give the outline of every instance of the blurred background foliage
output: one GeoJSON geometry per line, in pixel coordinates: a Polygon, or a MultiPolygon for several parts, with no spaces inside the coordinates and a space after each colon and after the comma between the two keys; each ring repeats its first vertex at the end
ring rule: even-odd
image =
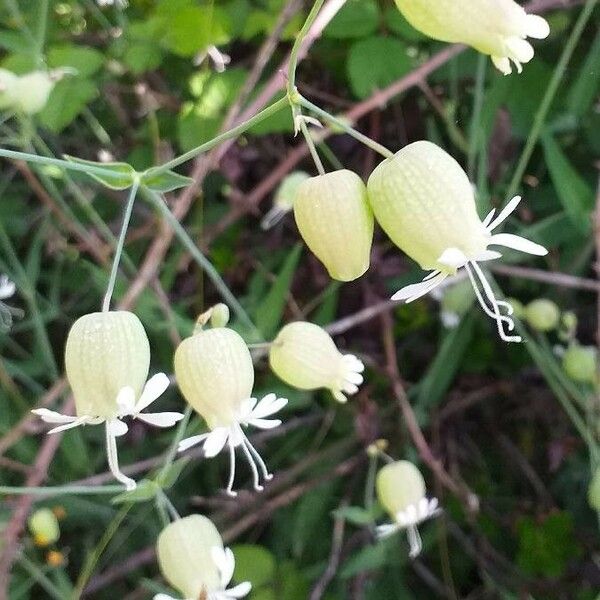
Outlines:
{"type": "MultiPolygon", "coordinates": [[[[345,406],[334,406],[328,394],[292,391],[270,374],[264,359],[257,355],[257,395],[272,390],[290,398],[283,432],[268,439],[265,452],[278,477],[262,496],[245,491],[235,502],[216,492],[224,483],[224,461],[176,461],[167,493],[182,515],[198,511],[212,516],[236,554],[236,580],[251,580],[255,600],[477,598],[595,600],[600,590],[598,515],[588,505],[587,492],[596,458],[600,411],[596,375],[581,377],[562,365],[562,355],[572,347],[598,344],[594,222],[600,148],[600,15],[596,9],[569,62],[524,175],[516,184],[526,199],[520,211],[522,234],[552,250],[542,261],[507,252],[497,279],[504,293],[525,304],[546,297],[557,305],[560,319],[543,330],[523,311],[526,344],[506,346],[464,292],[379,311],[373,318],[337,323],[385,300],[402,285],[417,279],[420,271],[377,231],[370,272],[353,284],[335,284],[301,244],[291,216],[267,232],[259,227],[277,184],[294,168],[314,172],[313,164],[297,152],[289,110],[268,119],[240,138],[204,178],[183,224],[222,275],[267,340],[286,322],[300,317],[335,328],[337,345],[360,355],[368,366],[367,385],[345,406]],[[372,523],[383,514],[373,502],[365,447],[380,437],[389,441],[388,454],[417,461],[446,513],[423,527],[424,554],[411,562],[402,536],[375,543],[372,523]],[[441,486],[415,450],[390,384],[385,338],[390,333],[412,406],[426,439],[460,490],[469,490],[479,498],[478,510],[441,486]],[[517,269],[524,260],[547,276],[517,269]],[[260,185],[274,173],[279,174],[265,192],[260,185]],[[453,314],[449,328],[441,320],[453,314]]],[[[126,10],[85,0],[4,0],[0,4],[0,66],[21,74],[43,66],[73,69],[55,87],[43,112],[31,117],[6,115],[0,122],[1,147],[48,155],[127,161],[139,170],[163,162],[217,135],[284,10],[289,11],[278,43],[244,105],[257,99],[285,57],[307,11],[300,3],[281,0],[132,0],[126,10]],[[212,44],[232,57],[224,73],[214,72],[210,59],[196,60],[212,44]]],[[[45,429],[37,423],[18,424],[59,380],[66,331],[79,315],[99,309],[125,197],[76,174],[52,167],[3,161],[0,177],[0,270],[17,283],[17,295],[0,303],[4,333],[0,335],[0,483],[23,486],[38,456],[45,429]]],[[[480,214],[505,203],[523,146],[527,143],[582,3],[565,1],[546,14],[553,31],[521,76],[503,77],[473,51],[461,53],[390,101],[367,112],[356,127],[394,150],[423,137],[445,147],[466,167],[476,187],[480,214]]],[[[107,495],[36,496],[33,511],[46,506],[57,515],[61,533],[44,542],[30,529],[20,533],[21,546],[10,576],[10,600],[78,597],[103,598],[148,598],[164,588],[151,550],[161,526],[151,501],[141,493],[136,503],[111,503],[107,495]]],[[[348,0],[312,47],[297,76],[301,93],[334,114],[342,114],[417,69],[446,46],[427,39],[410,27],[389,0],[348,0]]],[[[173,342],[191,332],[196,316],[220,297],[176,240],[160,263],[159,277],[141,293],[134,307],[150,335],[154,371],[172,372],[173,342]]],[[[88,428],[65,433],[44,481],[46,485],[105,483],[109,478],[88,479],[106,470],[101,432],[88,428]]],[[[123,298],[153,239],[163,231],[159,216],[141,200],[137,203],[115,299],[123,298]]],[[[137,472],[153,474],[174,435],[135,423],[120,447],[122,465],[148,460],[137,472]]],[[[366,178],[380,158],[347,136],[335,135],[319,146],[331,169],[344,165],[366,178]]],[[[20,497],[3,495],[0,523],[10,524],[20,497]]],[[[182,400],[173,388],[163,405],[179,408],[182,400]]],[[[201,431],[196,418],[189,431],[201,431]]]]}

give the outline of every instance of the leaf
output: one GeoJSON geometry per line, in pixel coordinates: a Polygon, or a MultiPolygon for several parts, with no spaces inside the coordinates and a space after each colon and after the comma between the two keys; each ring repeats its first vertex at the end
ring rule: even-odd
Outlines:
{"type": "Polygon", "coordinates": [[[338,519],[341,518],[355,525],[363,526],[364,525],[372,524],[381,513],[380,507],[374,505],[371,511],[359,506],[348,506],[336,509],[332,513],[333,517],[338,519]]]}
{"type": "Polygon", "coordinates": [[[183,57],[190,57],[208,46],[211,38],[212,17],[211,11],[195,6],[188,6],[170,14],[165,29],[165,34],[162,45],[173,53],[183,57]]]}
{"type": "Polygon", "coordinates": [[[53,68],[62,67],[71,67],[77,71],[77,75],[85,77],[91,76],[101,68],[104,62],[104,57],[102,53],[95,49],[90,47],[71,44],[64,44],[51,47],[48,52],[48,65],[53,68]]]}
{"type": "Polygon", "coordinates": [[[173,462],[168,468],[165,473],[161,471],[155,482],[161,489],[166,490],[171,488],[177,481],[183,469],[189,462],[189,458],[185,457],[173,462]]]}
{"type": "Polygon", "coordinates": [[[362,38],[375,32],[379,23],[379,9],[377,3],[373,0],[348,0],[337,13],[323,33],[324,37],[341,39],[354,38],[362,38]]]}
{"type": "Polygon", "coordinates": [[[75,77],[66,77],[57,83],[52,91],[47,103],[43,110],[38,115],[42,124],[53,132],[58,133],[74,121],[74,120],[87,105],[91,101],[97,96],[98,92],[96,84],[88,80],[75,77]]]}
{"type": "Polygon", "coordinates": [[[114,190],[124,190],[130,188],[133,184],[137,173],[129,164],[120,162],[103,163],[81,159],[64,154],[64,159],[74,163],[91,166],[115,173],[115,177],[104,176],[91,172],[86,173],[91,177],[105,186],[114,190]]]}
{"type": "Polygon", "coordinates": [[[246,580],[251,582],[253,590],[266,585],[273,581],[275,577],[276,565],[275,557],[267,548],[258,545],[244,544],[237,544],[232,547],[235,557],[235,568],[234,575],[235,581],[241,582],[246,580]]]}
{"type": "Polygon", "coordinates": [[[396,536],[391,536],[374,544],[364,547],[348,559],[341,570],[340,577],[346,579],[363,572],[370,571],[381,568],[386,565],[397,561],[397,551],[393,547],[397,544],[396,536]]]}
{"type": "Polygon", "coordinates": [[[376,91],[389,85],[410,71],[412,67],[412,61],[408,55],[406,46],[399,40],[392,38],[376,36],[355,42],[350,49],[347,64],[347,74],[354,94],[359,98],[365,98],[371,95],[376,91]]]}
{"type": "Polygon", "coordinates": [[[579,70],[579,74],[573,85],[571,85],[567,98],[567,105],[569,112],[580,118],[584,116],[590,109],[600,90],[600,33],[597,33],[594,41],[589,51],[585,61],[579,70]]]}
{"type": "Polygon", "coordinates": [[[138,483],[136,488],[134,490],[125,492],[116,496],[111,499],[111,504],[134,503],[139,503],[148,501],[153,499],[160,490],[160,486],[156,483],[150,480],[144,479],[138,483]]]}
{"type": "Polygon", "coordinates": [[[288,255],[275,281],[267,294],[255,311],[255,323],[257,327],[266,339],[270,339],[275,333],[281,321],[286,304],[291,285],[300,257],[302,250],[302,246],[298,243],[288,255]]]}
{"type": "Polygon", "coordinates": [[[554,138],[547,134],[542,136],[542,143],[547,164],[554,187],[567,215],[581,233],[589,233],[591,226],[590,213],[594,204],[594,192],[577,172],[554,139],[554,138]]]}
{"type": "Polygon", "coordinates": [[[128,46],[124,56],[124,62],[134,74],[138,75],[145,72],[154,70],[160,66],[163,58],[163,54],[159,46],[153,43],[140,42],[136,43],[132,43],[128,46]]]}
{"type": "Polygon", "coordinates": [[[159,171],[159,167],[146,170],[142,177],[142,184],[146,187],[152,190],[163,193],[169,192],[180,188],[188,186],[195,181],[191,178],[184,176],[172,171],[159,171]]]}

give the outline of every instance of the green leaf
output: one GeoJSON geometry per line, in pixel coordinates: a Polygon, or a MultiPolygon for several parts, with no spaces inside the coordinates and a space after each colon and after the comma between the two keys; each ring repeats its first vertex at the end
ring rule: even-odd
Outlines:
{"type": "Polygon", "coordinates": [[[347,0],[347,1],[332,20],[324,32],[325,37],[342,39],[353,38],[362,38],[375,32],[379,23],[379,9],[377,3],[373,0],[347,0]]]}
{"type": "Polygon", "coordinates": [[[542,136],[542,142],[547,165],[558,196],[565,210],[571,221],[581,233],[589,233],[591,226],[590,214],[594,204],[594,192],[582,178],[572,165],[555,140],[547,134],[542,136]]]}
{"type": "Polygon", "coordinates": [[[159,172],[159,167],[146,170],[142,177],[142,184],[146,187],[152,190],[163,193],[169,192],[180,188],[189,186],[194,180],[191,178],[184,176],[172,171],[167,171],[159,172]]]}
{"type": "Polygon", "coordinates": [[[570,88],[567,99],[567,107],[571,113],[580,118],[584,116],[590,109],[600,90],[600,33],[598,33],[589,51],[585,61],[579,71],[578,77],[570,88]]]}
{"type": "Polygon", "coordinates": [[[332,514],[335,518],[342,518],[351,523],[360,526],[372,524],[382,512],[379,506],[376,503],[370,511],[362,507],[356,506],[350,506],[339,508],[333,511],[332,514]]]}
{"type": "Polygon", "coordinates": [[[136,171],[129,164],[120,162],[102,163],[82,159],[66,155],[64,155],[65,160],[79,164],[91,166],[115,173],[115,177],[105,176],[92,172],[88,172],[88,175],[108,188],[115,190],[124,190],[130,188],[133,184],[137,175],[136,171]]]}
{"type": "Polygon", "coordinates": [[[94,74],[101,68],[104,62],[104,58],[103,54],[94,48],[69,44],[64,44],[51,47],[48,52],[48,65],[53,68],[62,67],[71,67],[77,71],[77,75],[86,77],[94,74]]]}
{"type": "Polygon", "coordinates": [[[183,469],[189,462],[189,458],[185,457],[173,462],[163,474],[162,470],[154,482],[165,490],[170,489],[177,481],[183,469]]]}
{"type": "Polygon", "coordinates": [[[154,499],[156,495],[161,489],[158,483],[145,479],[138,483],[136,488],[134,490],[125,492],[116,496],[111,499],[111,504],[134,503],[139,503],[148,501],[154,499]]]}
{"type": "Polygon", "coordinates": [[[298,243],[288,255],[276,279],[268,293],[256,309],[255,316],[255,323],[257,327],[266,339],[269,339],[275,334],[283,315],[292,281],[299,261],[302,250],[302,246],[298,243]]]}
{"type": "Polygon", "coordinates": [[[376,36],[355,42],[350,49],[347,64],[347,73],[352,90],[358,98],[365,98],[371,95],[376,91],[389,85],[409,72],[412,67],[412,61],[408,55],[406,46],[399,40],[392,38],[376,36]]]}
{"type": "Polygon", "coordinates": [[[163,54],[159,46],[153,43],[140,42],[133,43],[128,46],[124,56],[124,61],[131,72],[137,75],[158,68],[162,62],[163,54]]]}
{"type": "Polygon", "coordinates": [[[97,96],[98,92],[96,84],[86,79],[82,79],[75,77],[66,77],[56,84],[45,107],[39,114],[39,119],[44,126],[55,133],[59,133],[74,120],[87,105],[91,101],[97,96]]]}
{"type": "Polygon", "coordinates": [[[234,573],[235,581],[250,581],[253,589],[264,586],[272,582],[275,577],[276,563],[275,558],[271,552],[263,546],[247,544],[236,544],[232,549],[235,556],[235,571],[234,573]]]}
{"type": "Polygon", "coordinates": [[[415,42],[426,40],[426,36],[414,28],[405,18],[395,5],[386,8],[384,12],[384,23],[391,31],[408,41],[415,42]]]}
{"type": "Polygon", "coordinates": [[[170,14],[165,28],[165,36],[162,41],[163,47],[182,57],[190,57],[208,46],[211,40],[212,16],[206,9],[196,6],[188,6],[170,14]]]}
{"type": "Polygon", "coordinates": [[[346,579],[363,572],[378,569],[386,565],[397,561],[396,553],[399,551],[393,547],[397,544],[396,536],[391,536],[388,538],[384,539],[373,545],[369,545],[363,548],[347,560],[340,572],[340,577],[346,579]]]}

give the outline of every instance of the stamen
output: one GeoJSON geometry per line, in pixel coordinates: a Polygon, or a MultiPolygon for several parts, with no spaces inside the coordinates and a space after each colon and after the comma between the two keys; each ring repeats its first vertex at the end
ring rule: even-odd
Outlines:
{"type": "Polygon", "coordinates": [[[124,474],[119,469],[117,448],[115,436],[111,433],[110,428],[109,421],[107,421],[105,430],[106,432],[106,445],[109,469],[115,478],[126,486],[127,491],[131,491],[135,489],[137,485],[135,481],[124,474]]]}
{"type": "Polygon", "coordinates": [[[235,451],[233,443],[232,444],[231,439],[228,444],[229,448],[230,466],[230,474],[228,484],[226,490],[227,495],[231,497],[237,497],[237,492],[233,491],[233,487],[235,476],[235,469],[236,465],[235,456],[235,451]]]}
{"type": "MultiPolygon", "coordinates": [[[[464,266],[469,276],[472,286],[478,301],[485,314],[491,318],[495,319],[499,318],[501,321],[506,322],[509,331],[514,330],[514,323],[508,316],[498,315],[487,305],[482,295],[476,280],[472,272],[469,267],[469,263],[464,266]]],[[[502,301],[495,301],[498,307],[506,305],[510,306],[512,312],[513,308],[508,302],[502,301]]],[[[510,311],[509,314],[513,314],[510,311]]]]}
{"type": "Polygon", "coordinates": [[[241,447],[246,457],[252,471],[254,484],[254,489],[257,491],[261,491],[265,488],[259,484],[259,475],[258,470],[251,454],[246,445],[246,440],[244,435],[244,439],[242,439],[241,447]]]}
{"type": "Polygon", "coordinates": [[[407,528],[407,535],[409,543],[410,548],[409,553],[409,557],[413,558],[417,557],[420,553],[422,549],[422,540],[419,532],[416,526],[412,525],[407,528]]]}
{"type": "Polygon", "coordinates": [[[261,470],[263,474],[263,478],[267,481],[273,480],[273,474],[270,474],[264,461],[258,452],[254,447],[246,436],[244,435],[245,443],[248,448],[253,455],[261,470]]]}

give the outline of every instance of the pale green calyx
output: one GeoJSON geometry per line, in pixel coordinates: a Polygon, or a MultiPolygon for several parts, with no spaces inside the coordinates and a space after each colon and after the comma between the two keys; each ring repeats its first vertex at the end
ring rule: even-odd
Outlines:
{"type": "Polygon", "coordinates": [[[277,398],[275,394],[269,394],[259,401],[251,396],[254,380],[254,370],[250,353],[244,340],[232,329],[222,327],[206,330],[201,330],[183,341],[176,350],[174,361],[176,379],[184,397],[206,422],[211,432],[191,437],[179,442],[179,452],[201,443],[206,457],[214,457],[227,446],[230,458],[230,476],[226,491],[234,497],[233,485],[235,476],[235,448],[241,449],[252,470],[255,490],[259,491],[264,488],[260,483],[259,468],[265,481],[272,478],[264,462],[247,437],[242,427],[252,426],[261,429],[269,429],[281,425],[280,419],[268,419],[287,404],[287,398],[277,398]]]}
{"type": "Polygon", "coordinates": [[[270,349],[269,358],[271,369],[284,381],[294,387],[305,390],[312,390],[322,388],[329,389],[338,402],[347,402],[347,395],[355,394],[363,380],[364,364],[353,354],[342,355],[330,335],[322,328],[314,324],[306,322],[295,322],[287,325],[279,332],[270,349]]]}
{"type": "Polygon", "coordinates": [[[512,72],[511,60],[520,74],[522,70],[522,64],[530,61],[534,55],[534,49],[526,38],[544,39],[549,35],[550,29],[546,20],[539,16],[529,14],[513,0],[394,0],[405,17],[416,29],[435,39],[448,42],[466,44],[491,57],[494,64],[505,76],[512,72]]]}
{"type": "Polygon", "coordinates": [[[295,199],[299,186],[310,177],[305,171],[295,171],[286,176],[279,185],[274,195],[273,205],[261,221],[261,225],[262,229],[266,230],[271,228],[279,222],[286,214],[292,210],[295,199]]]}
{"type": "Polygon", "coordinates": [[[376,219],[393,242],[425,269],[431,271],[422,282],[405,287],[394,295],[392,299],[410,302],[430,292],[463,266],[467,271],[477,298],[485,313],[496,321],[500,337],[506,341],[520,341],[520,337],[506,334],[515,328],[511,317],[512,307],[507,303],[496,299],[492,288],[478,263],[500,258],[501,254],[487,248],[491,246],[503,246],[538,256],[547,255],[547,249],[516,235],[492,232],[517,209],[521,197],[514,197],[496,217],[494,209],[482,222],[478,217],[473,190],[466,174],[457,162],[441,148],[427,141],[420,141],[407,146],[390,158],[385,160],[373,171],[367,186],[369,199],[376,219]]]}
{"type": "Polygon", "coordinates": [[[525,317],[530,326],[537,331],[546,332],[553,330],[559,325],[561,313],[556,303],[548,299],[540,298],[529,303],[525,309],[525,317]]]}
{"type": "Polygon", "coordinates": [[[162,395],[169,385],[169,378],[163,373],[157,373],[146,382],[150,361],[149,343],[144,328],[135,314],[125,311],[107,311],[84,315],[75,322],[68,335],[65,353],[66,374],[75,399],[76,416],[65,415],[43,408],[31,411],[45,421],[57,425],[47,433],[55,433],[83,425],[106,424],[106,440],[109,466],[115,477],[130,489],[135,488],[135,482],[121,473],[118,464],[116,446],[116,437],[124,435],[129,429],[123,418],[131,417],[158,427],[171,427],[184,416],[176,412],[149,413],[141,412],[162,395]]]}
{"type": "Polygon", "coordinates": [[[376,490],[378,499],[380,503],[393,519],[393,523],[377,526],[377,537],[385,537],[391,535],[400,530],[406,529],[410,546],[410,556],[414,558],[419,554],[423,545],[416,525],[439,514],[438,502],[437,498],[427,499],[426,494],[425,482],[420,472],[415,465],[408,461],[401,460],[387,464],[377,473],[376,482],[376,490]]]}
{"type": "Polygon", "coordinates": [[[374,225],[372,212],[368,204],[366,187],[359,176],[348,170],[340,170],[308,179],[299,186],[294,203],[294,212],[296,223],[302,237],[309,248],[324,265],[332,278],[341,281],[352,281],[364,274],[369,267],[374,225]]]}
{"type": "MultiPolygon", "coordinates": [[[[226,600],[245,597],[250,591],[251,585],[248,581],[228,589],[227,588],[233,576],[235,561],[233,553],[229,548],[224,548],[221,537],[213,523],[206,517],[199,515],[192,515],[170,523],[160,534],[157,543],[157,556],[161,572],[168,583],[179,591],[186,600],[226,600]]],[[[175,600],[170,596],[164,594],[156,594],[153,600],[175,600]]]]}
{"type": "Polygon", "coordinates": [[[569,378],[580,383],[594,384],[598,382],[600,375],[598,361],[598,354],[596,348],[592,346],[582,346],[575,342],[567,348],[562,357],[562,365],[563,369],[569,378]]]}
{"type": "Polygon", "coordinates": [[[42,508],[37,510],[29,517],[28,522],[29,529],[34,539],[35,544],[42,547],[54,544],[60,537],[60,530],[58,520],[50,508],[42,508]]]}

